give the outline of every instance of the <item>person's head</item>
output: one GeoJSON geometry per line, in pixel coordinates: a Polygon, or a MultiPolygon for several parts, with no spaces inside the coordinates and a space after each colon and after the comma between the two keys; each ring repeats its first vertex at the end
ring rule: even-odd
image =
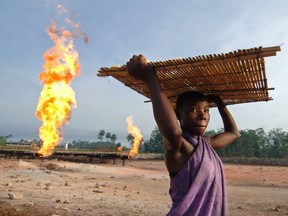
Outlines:
{"type": "Polygon", "coordinates": [[[179,121],[181,125],[181,127],[188,131],[194,135],[200,135],[204,133],[208,125],[210,118],[209,109],[209,105],[206,98],[202,93],[195,91],[188,91],[179,95],[176,102],[176,114],[179,121]]]}

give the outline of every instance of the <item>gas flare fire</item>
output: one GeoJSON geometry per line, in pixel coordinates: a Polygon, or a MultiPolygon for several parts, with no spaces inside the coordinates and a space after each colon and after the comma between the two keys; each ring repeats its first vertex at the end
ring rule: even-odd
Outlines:
{"type": "MultiPolygon", "coordinates": [[[[43,66],[44,70],[40,73],[39,77],[44,85],[38,103],[36,113],[37,118],[43,121],[43,123],[39,130],[39,136],[43,144],[38,153],[43,156],[49,156],[54,152],[54,148],[63,140],[63,132],[61,127],[68,122],[71,113],[71,109],[76,107],[75,93],[70,85],[71,81],[76,77],[80,75],[81,70],[78,60],[78,53],[74,47],[73,38],[73,33],[67,30],[58,28],[56,22],[52,22],[48,30],[48,34],[55,44],[55,45],[44,53],[43,57],[45,62],[43,66]]],[[[74,25],[70,19],[68,24],[71,24],[74,28],[78,25],[74,25]]]]}
{"type": "Polygon", "coordinates": [[[128,124],[128,128],[127,129],[130,135],[134,138],[133,141],[132,147],[128,155],[128,158],[134,157],[138,154],[138,150],[140,145],[143,138],[143,135],[141,133],[139,128],[135,125],[134,126],[133,118],[132,116],[128,116],[126,120],[128,124]]]}

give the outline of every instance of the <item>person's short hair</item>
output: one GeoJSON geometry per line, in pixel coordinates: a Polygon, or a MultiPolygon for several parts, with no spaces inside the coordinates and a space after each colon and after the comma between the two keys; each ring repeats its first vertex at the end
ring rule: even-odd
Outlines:
{"type": "Polygon", "coordinates": [[[183,93],[182,93],[177,97],[176,106],[176,113],[178,120],[180,116],[180,111],[184,105],[192,101],[196,101],[194,102],[201,101],[205,101],[207,100],[205,96],[205,95],[200,92],[196,91],[187,91],[183,93]]]}

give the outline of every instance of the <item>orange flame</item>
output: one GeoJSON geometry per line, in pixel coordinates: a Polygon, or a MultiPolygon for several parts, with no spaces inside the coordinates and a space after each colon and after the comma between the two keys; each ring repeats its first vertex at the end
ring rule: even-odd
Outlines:
{"type": "Polygon", "coordinates": [[[123,151],[124,146],[119,146],[117,149],[117,151],[123,151]]]}
{"type": "Polygon", "coordinates": [[[135,125],[134,125],[133,121],[133,117],[131,116],[129,116],[126,120],[128,124],[128,128],[127,129],[129,133],[134,138],[133,141],[132,147],[129,153],[128,158],[134,157],[138,154],[138,150],[140,145],[143,138],[143,135],[141,133],[139,128],[135,125]]]}
{"type": "Polygon", "coordinates": [[[36,117],[44,122],[43,123],[39,130],[39,136],[43,143],[42,147],[38,153],[44,156],[49,156],[54,152],[54,148],[62,141],[63,137],[62,126],[67,123],[70,117],[71,108],[76,106],[75,94],[73,90],[70,86],[71,81],[80,74],[80,66],[78,62],[78,54],[74,47],[73,40],[73,34],[67,30],[59,30],[54,22],[53,21],[48,30],[48,34],[55,44],[52,48],[46,51],[43,56],[45,62],[43,66],[44,71],[40,73],[39,77],[44,85],[39,100],[36,112],[36,117]]]}

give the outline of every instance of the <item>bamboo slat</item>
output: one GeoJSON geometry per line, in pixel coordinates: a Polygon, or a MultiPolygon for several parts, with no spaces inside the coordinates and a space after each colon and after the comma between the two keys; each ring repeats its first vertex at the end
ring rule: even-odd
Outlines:
{"type": "MultiPolygon", "coordinates": [[[[184,58],[180,58],[161,61],[149,62],[150,65],[154,67],[165,93],[174,106],[178,95],[186,91],[191,90],[199,91],[206,95],[209,94],[218,94],[223,100],[225,104],[235,104],[262,101],[267,101],[272,100],[267,91],[275,88],[268,88],[265,67],[264,57],[275,56],[279,50],[281,52],[280,46],[262,48],[264,47],[237,50],[233,52],[184,58]]],[[[146,85],[141,81],[135,79],[128,74],[126,66],[101,67],[98,71],[97,76],[102,77],[111,76],[137,92],[150,99],[149,91],[146,85]]]]}

